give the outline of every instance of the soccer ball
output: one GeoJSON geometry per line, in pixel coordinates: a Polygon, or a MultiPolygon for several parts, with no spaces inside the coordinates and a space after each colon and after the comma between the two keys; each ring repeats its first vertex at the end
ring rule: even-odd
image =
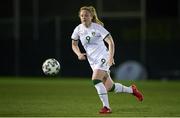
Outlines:
{"type": "Polygon", "coordinates": [[[60,69],[60,64],[57,60],[53,58],[48,58],[50,59],[45,60],[42,66],[42,69],[45,75],[55,75],[59,73],[60,69]]]}

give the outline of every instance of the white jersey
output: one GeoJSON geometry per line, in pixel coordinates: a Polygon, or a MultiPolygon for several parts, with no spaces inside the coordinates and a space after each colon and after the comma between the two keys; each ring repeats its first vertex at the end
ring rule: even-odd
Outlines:
{"type": "MultiPolygon", "coordinates": [[[[100,68],[99,66],[101,66],[107,62],[108,54],[109,56],[108,50],[104,43],[104,39],[109,35],[109,32],[102,26],[96,23],[91,23],[90,27],[86,28],[83,24],[79,24],[74,30],[71,37],[74,40],[80,40],[86,52],[87,57],[90,64],[93,69],[100,68]]],[[[102,69],[105,70],[110,69],[108,68],[106,69],[102,69]]],[[[106,64],[107,66],[107,63],[106,64]]]]}

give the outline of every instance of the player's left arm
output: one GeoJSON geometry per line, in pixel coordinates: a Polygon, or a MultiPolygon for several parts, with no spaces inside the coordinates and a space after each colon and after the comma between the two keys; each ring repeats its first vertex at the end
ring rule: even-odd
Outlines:
{"type": "Polygon", "coordinates": [[[112,36],[109,34],[108,34],[105,39],[104,39],[107,44],[108,44],[109,54],[109,55],[108,63],[111,67],[114,63],[115,65],[114,60],[115,46],[112,36]]]}

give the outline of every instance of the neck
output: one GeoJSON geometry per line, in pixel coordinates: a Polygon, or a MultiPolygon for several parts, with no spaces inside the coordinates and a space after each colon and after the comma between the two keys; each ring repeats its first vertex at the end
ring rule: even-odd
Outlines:
{"type": "Polygon", "coordinates": [[[88,23],[84,23],[85,27],[88,27],[86,28],[90,27],[91,23],[92,22],[88,23]]]}

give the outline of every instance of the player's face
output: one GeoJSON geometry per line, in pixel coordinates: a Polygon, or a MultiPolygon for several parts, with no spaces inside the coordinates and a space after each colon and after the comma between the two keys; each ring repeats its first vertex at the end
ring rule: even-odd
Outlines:
{"type": "Polygon", "coordinates": [[[80,17],[81,23],[86,24],[84,25],[89,25],[90,24],[92,20],[92,16],[90,12],[86,10],[82,10],[80,13],[80,17]]]}

